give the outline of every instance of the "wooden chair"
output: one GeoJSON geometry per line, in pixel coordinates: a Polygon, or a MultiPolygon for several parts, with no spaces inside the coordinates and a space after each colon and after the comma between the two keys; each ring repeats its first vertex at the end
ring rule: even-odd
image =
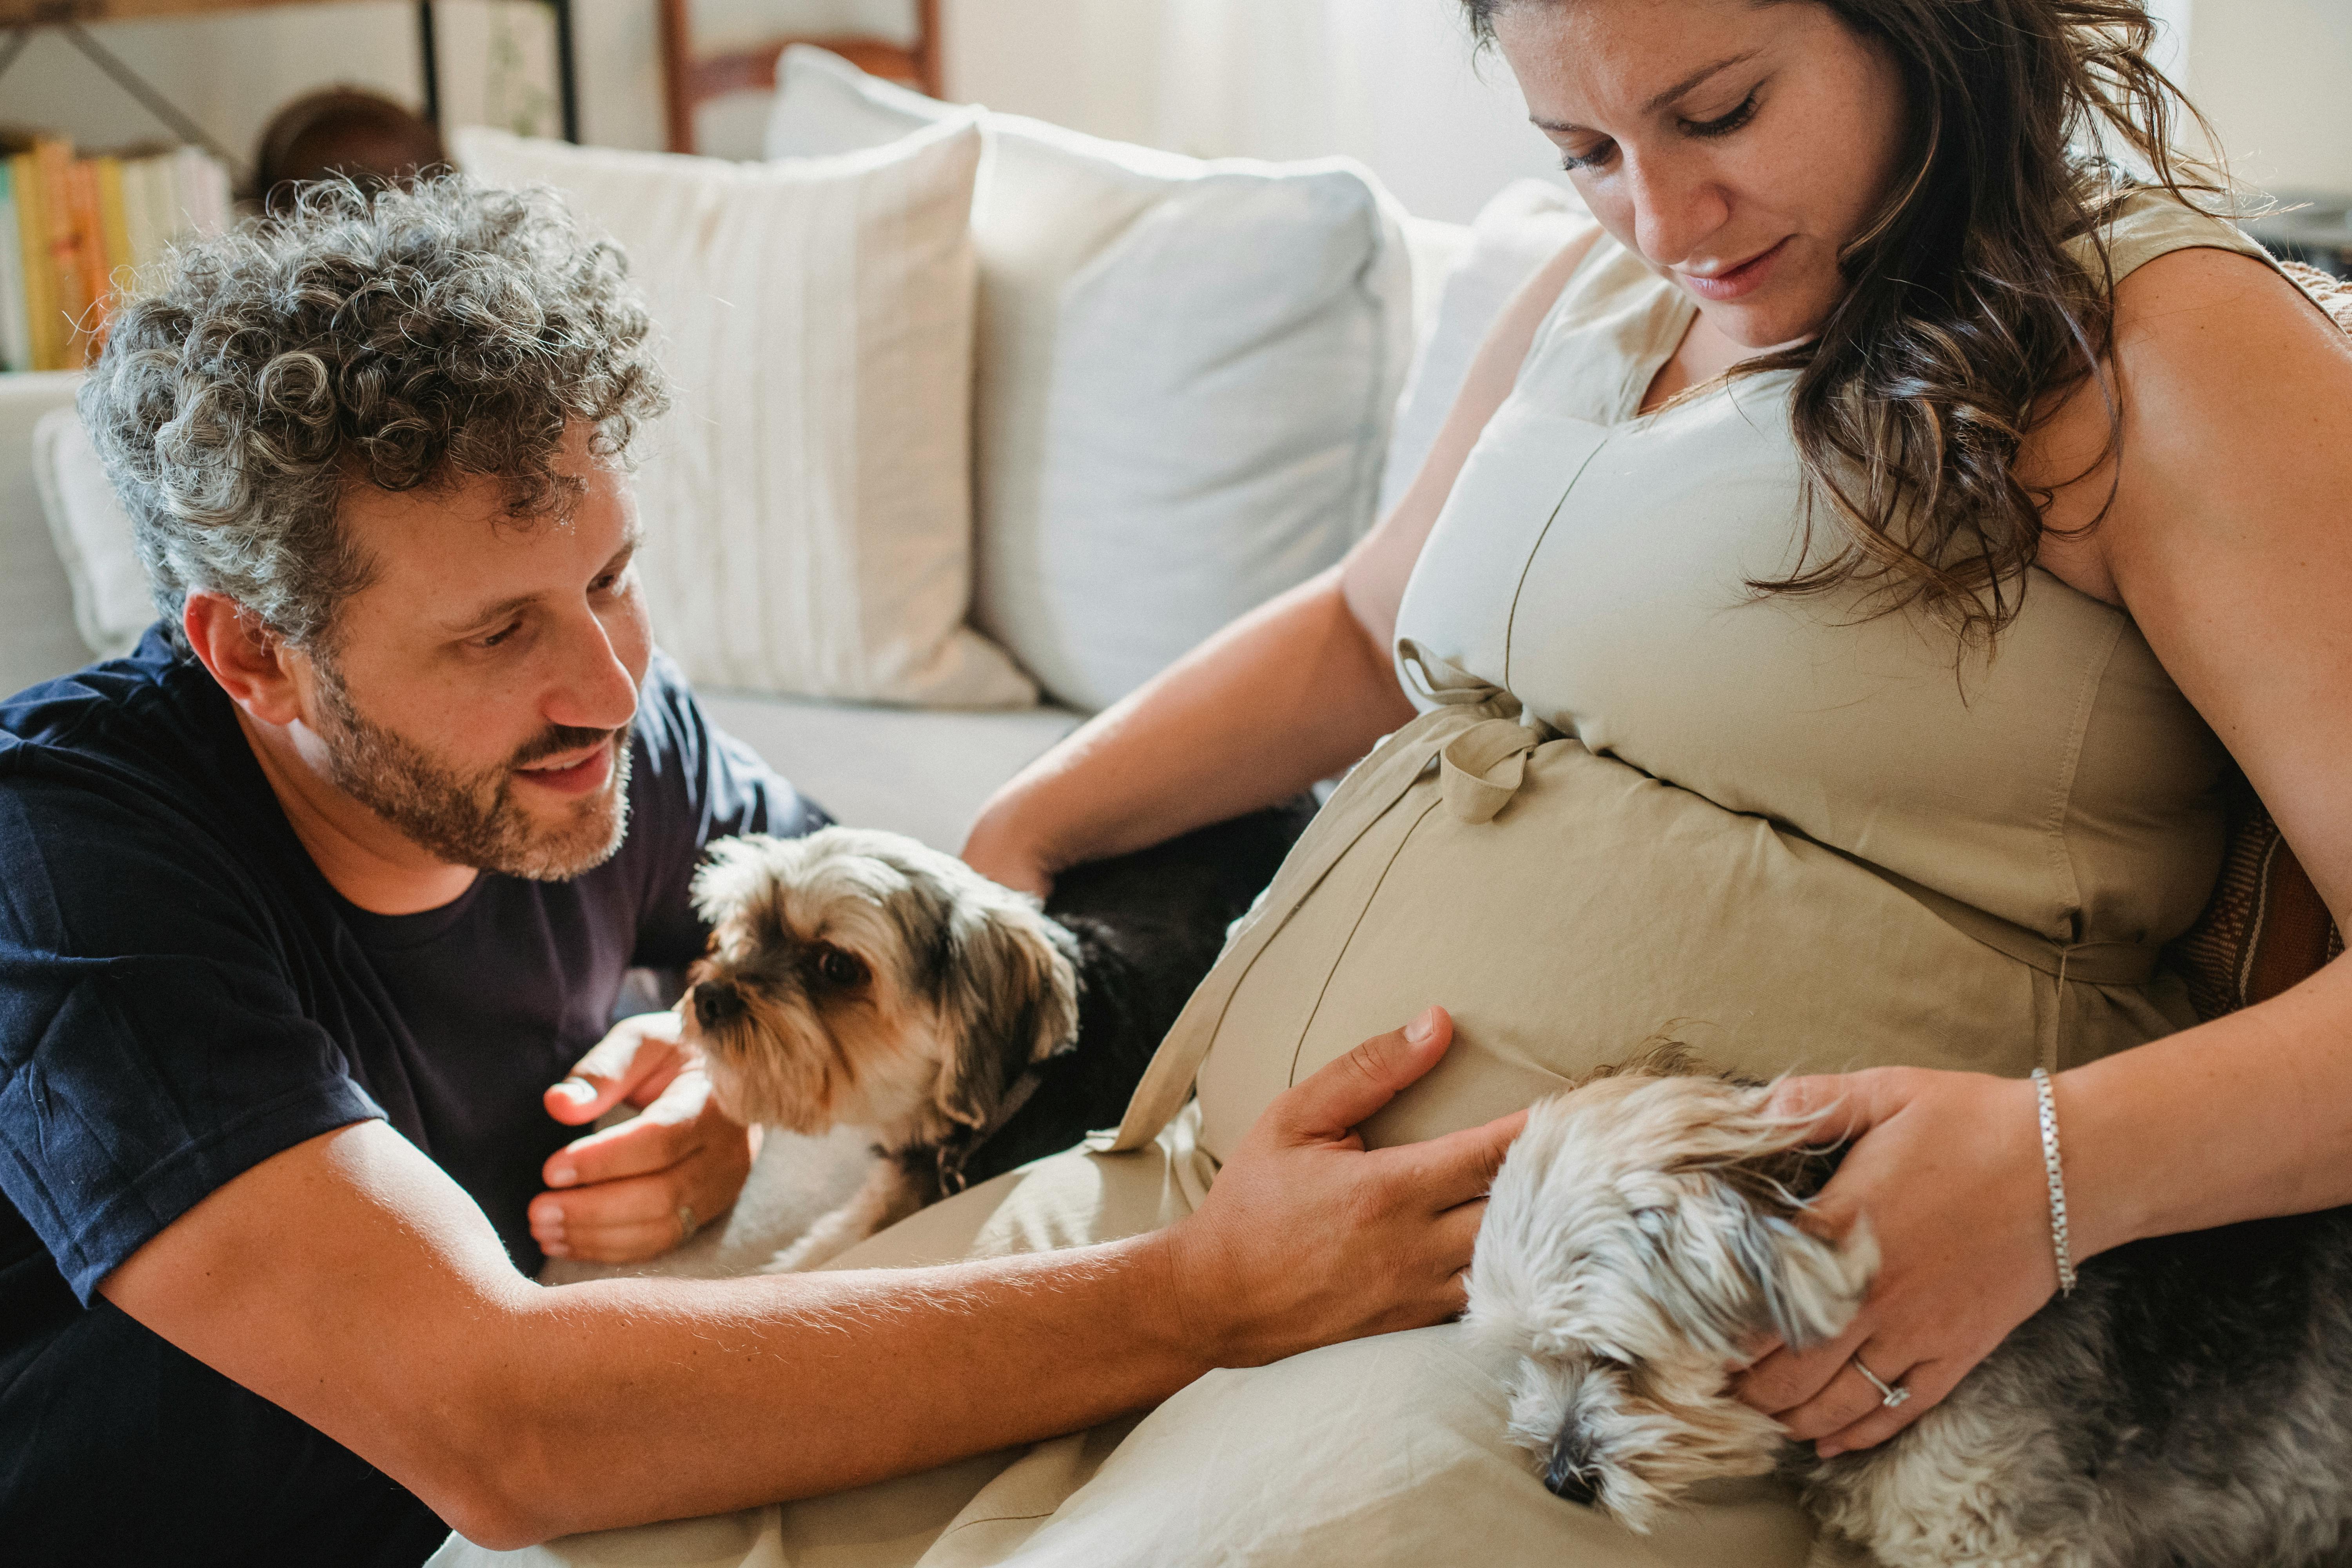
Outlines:
{"type": "Polygon", "coordinates": [[[909,85],[933,97],[940,94],[938,0],[913,0],[916,16],[915,36],[910,47],[867,36],[780,37],[756,46],[707,56],[697,55],[692,44],[691,0],[660,0],[660,34],[669,150],[682,153],[695,151],[694,112],[699,104],[729,92],[774,89],[778,55],[790,43],[807,43],[835,52],[868,73],[909,85]]]}

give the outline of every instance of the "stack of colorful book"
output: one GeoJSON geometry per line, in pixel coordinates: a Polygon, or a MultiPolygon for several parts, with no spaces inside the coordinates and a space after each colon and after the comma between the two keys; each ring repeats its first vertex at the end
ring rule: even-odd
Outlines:
{"type": "Polygon", "coordinates": [[[37,135],[8,141],[0,163],[0,370],[79,369],[102,342],[105,316],[112,296],[175,239],[191,233],[217,232],[233,217],[228,174],[216,159],[194,147],[77,158],[70,142],[37,135]]]}

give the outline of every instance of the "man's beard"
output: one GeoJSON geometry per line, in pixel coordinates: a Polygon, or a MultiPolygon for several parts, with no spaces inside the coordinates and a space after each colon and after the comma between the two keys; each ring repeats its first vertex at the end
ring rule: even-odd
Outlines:
{"type": "Polygon", "coordinates": [[[553,725],[504,762],[468,778],[359,711],[338,671],[323,659],[317,662],[320,707],[318,732],[326,749],[331,781],[443,862],[541,881],[566,880],[603,864],[617,851],[626,834],[631,753],[628,725],[616,731],[553,725]],[[514,798],[514,770],[563,752],[577,751],[602,740],[614,747],[613,773],[604,790],[572,804],[560,822],[540,825],[514,798]]]}

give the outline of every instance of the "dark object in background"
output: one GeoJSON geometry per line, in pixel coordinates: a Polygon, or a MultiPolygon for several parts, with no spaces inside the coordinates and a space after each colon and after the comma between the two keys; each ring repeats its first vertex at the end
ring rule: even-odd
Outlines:
{"type": "Polygon", "coordinates": [[[1076,1049],[1041,1064],[1039,1086],[1016,1113],[973,1151],[961,1168],[963,1182],[970,1185],[1070,1146],[1090,1130],[1115,1125],[1163,1037],[1223,948],[1226,931],[1267,884],[1317,810],[1315,799],[1304,794],[1287,804],[1200,829],[1144,851],[1070,868],[1059,876],[1045,910],[1080,942],[1079,1026],[1076,1049]]]}
{"type": "Polygon", "coordinates": [[[2303,262],[2337,278],[2352,278],[2352,197],[2341,193],[2286,192],[2274,197],[2282,211],[2242,221],[2241,227],[2280,259],[2303,262]]]}
{"type": "Polygon", "coordinates": [[[438,130],[415,111],[380,94],[350,88],[332,88],[304,96],[281,108],[262,132],[256,157],[254,194],[266,208],[284,200],[294,186],[334,175],[345,175],[362,185],[404,183],[422,171],[448,162],[438,130]]]}

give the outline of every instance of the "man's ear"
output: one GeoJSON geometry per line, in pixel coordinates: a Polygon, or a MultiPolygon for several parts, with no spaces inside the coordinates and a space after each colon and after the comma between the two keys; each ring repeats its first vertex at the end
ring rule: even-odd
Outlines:
{"type": "Polygon", "coordinates": [[[231,700],[257,721],[280,727],[305,717],[301,692],[295,679],[293,652],[250,613],[226,595],[194,589],[186,595],[181,625],[192,650],[231,700]]]}

